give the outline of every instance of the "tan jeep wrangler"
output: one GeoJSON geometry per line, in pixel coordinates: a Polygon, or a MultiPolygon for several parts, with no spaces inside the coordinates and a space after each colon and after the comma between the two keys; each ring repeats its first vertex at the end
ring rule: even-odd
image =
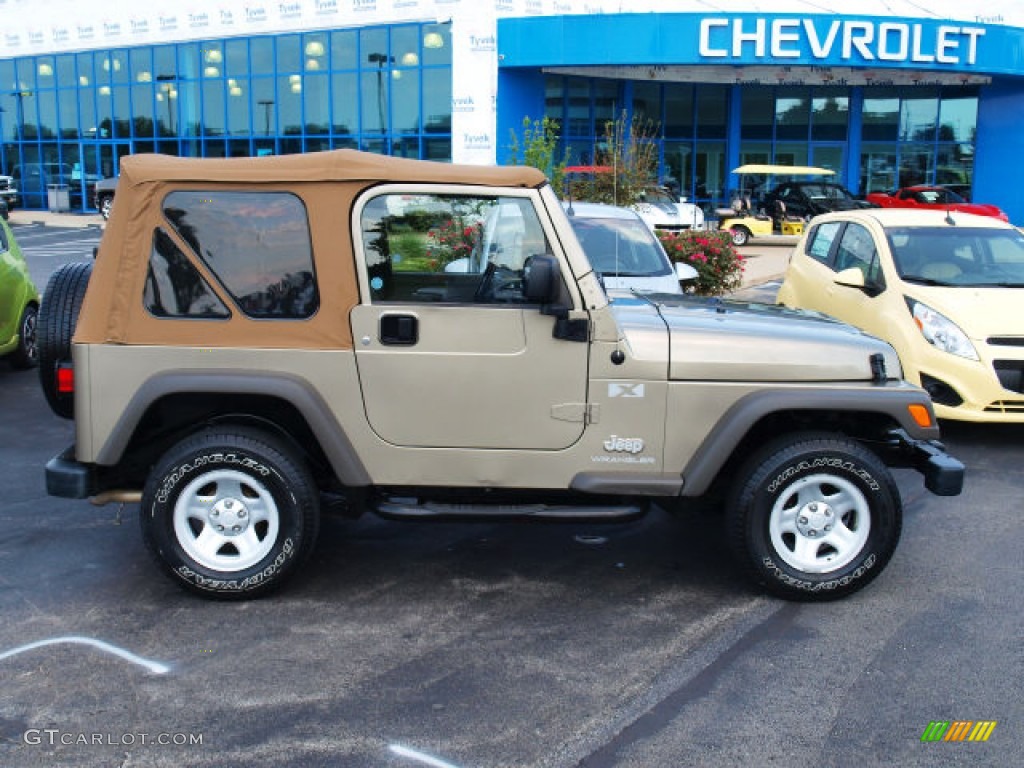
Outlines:
{"type": "Polygon", "coordinates": [[[55,496],[139,502],[143,540],[175,582],[214,597],[249,597],[274,588],[297,571],[314,547],[321,510],[372,511],[392,517],[499,517],[632,519],[652,502],[679,504],[710,495],[724,501],[729,539],[746,571],[775,595],[822,600],[850,593],[872,580],[890,559],[901,531],[901,500],[888,466],[916,467],[937,495],[959,494],[964,467],[942,449],[928,396],[901,380],[900,362],[890,346],[829,318],[771,307],[671,295],[606,295],[545,176],[529,167],[487,168],[403,160],[345,150],[297,156],[219,160],[137,155],[124,159],[117,202],[93,265],[71,264],[52,275],[41,310],[42,384],[53,409],[75,420],[76,444],[47,464],[48,491],[55,496]]]}

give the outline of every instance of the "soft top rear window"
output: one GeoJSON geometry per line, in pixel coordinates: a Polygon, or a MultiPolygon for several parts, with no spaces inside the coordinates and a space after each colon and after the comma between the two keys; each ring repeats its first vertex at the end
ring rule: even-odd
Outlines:
{"type": "Polygon", "coordinates": [[[305,207],[296,195],[284,192],[195,191],[176,191],[168,194],[163,201],[163,214],[178,234],[220,282],[243,313],[254,318],[303,319],[316,313],[319,300],[314,268],[308,219],[305,207]]]}

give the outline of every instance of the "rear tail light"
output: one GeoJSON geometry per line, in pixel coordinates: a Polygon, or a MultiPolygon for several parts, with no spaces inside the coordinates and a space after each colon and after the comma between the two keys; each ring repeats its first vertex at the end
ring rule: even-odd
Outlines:
{"type": "Polygon", "coordinates": [[[72,365],[68,363],[63,363],[57,366],[56,373],[56,390],[58,394],[65,394],[69,395],[74,393],[74,371],[72,365]]]}

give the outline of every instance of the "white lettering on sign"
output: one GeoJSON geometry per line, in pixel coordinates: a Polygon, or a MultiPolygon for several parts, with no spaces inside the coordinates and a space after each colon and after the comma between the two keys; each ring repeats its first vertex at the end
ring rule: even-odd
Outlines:
{"type": "Polygon", "coordinates": [[[987,33],[983,28],[942,24],[932,30],[919,23],[862,21],[858,20],[830,20],[826,26],[808,18],[801,19],[791,18],[769,20],[762,18],[751,19],[706,18],[701,20],[699,35],[699,55],[708,58],[799,58],[806,48],[814,59],[825,59],[834,55],[845,61],[853,59],[930,64],[974,65],[977,61],[979,39],[987,33]]]}

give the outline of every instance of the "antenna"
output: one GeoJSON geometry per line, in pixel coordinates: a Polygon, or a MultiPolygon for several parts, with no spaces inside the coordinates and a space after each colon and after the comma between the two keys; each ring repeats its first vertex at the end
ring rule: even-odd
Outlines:
{"type": "Polygon", "coordinates": [[[948,225],[952,226],[956,226],[957,222],[953,219],[951,206],[947,204],[946,215],[944,220],[948,225]]]}

